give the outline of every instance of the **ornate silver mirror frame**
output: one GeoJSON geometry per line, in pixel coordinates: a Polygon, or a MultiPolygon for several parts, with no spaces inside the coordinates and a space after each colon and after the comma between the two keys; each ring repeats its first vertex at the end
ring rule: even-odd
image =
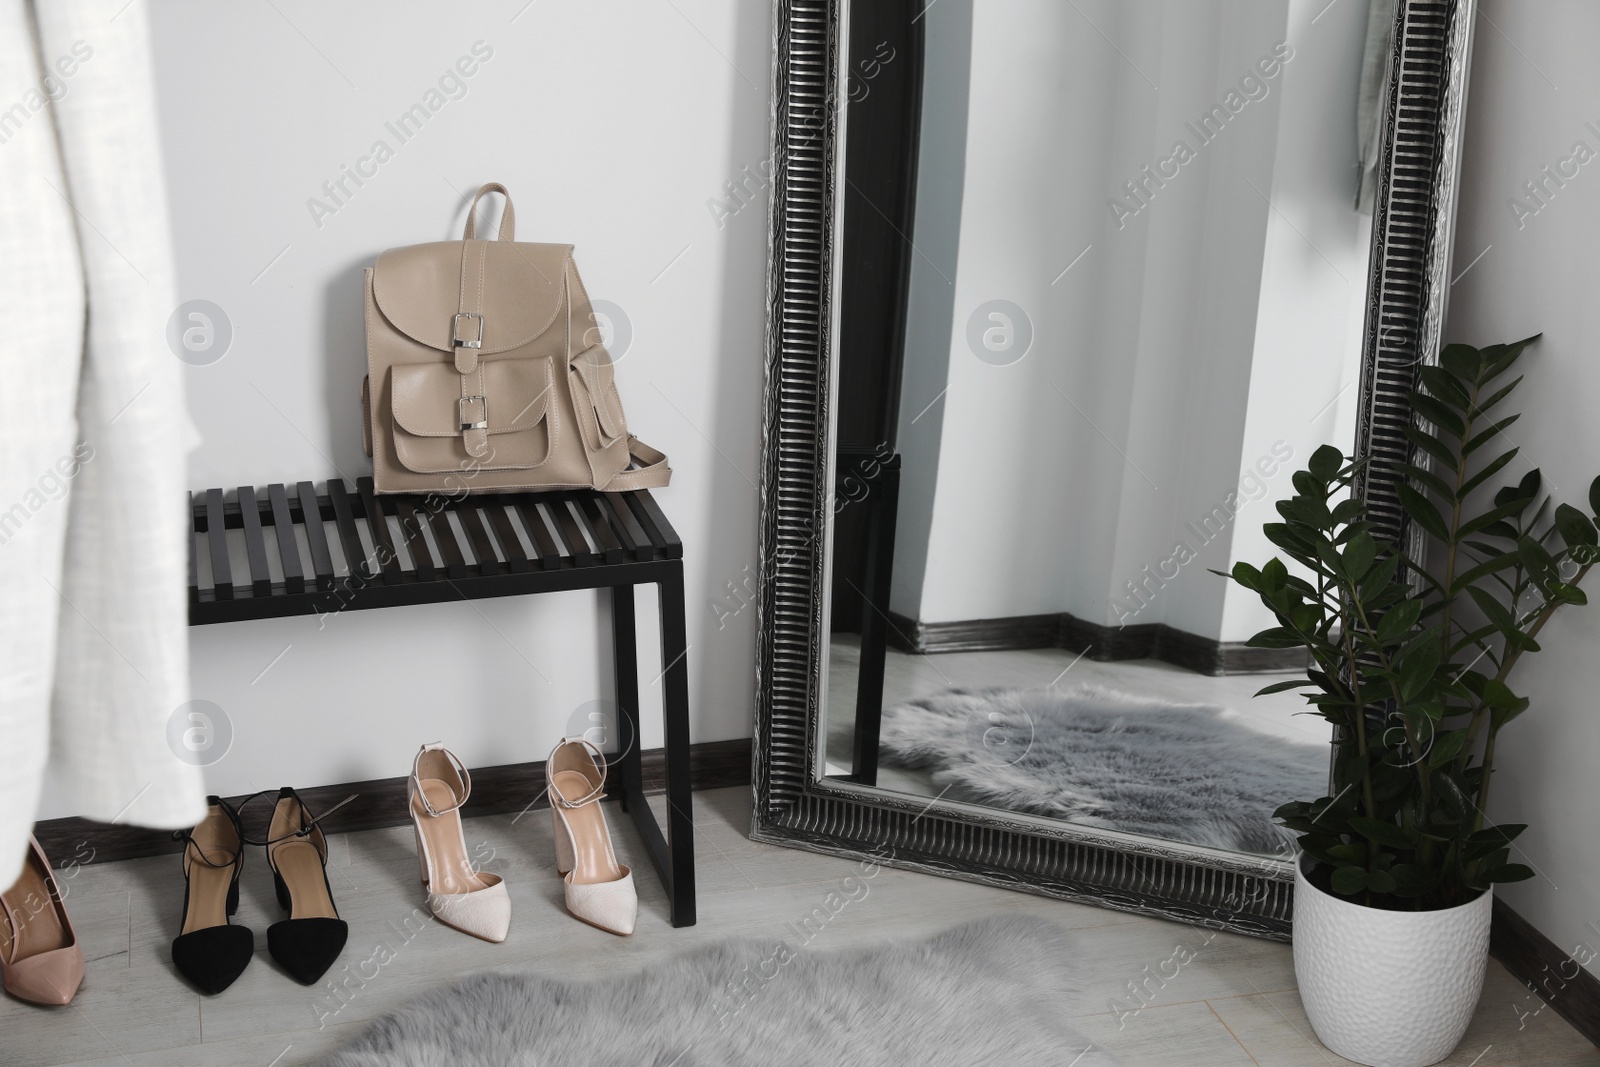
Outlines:
{"type": "MultiPolygon", "coordinates": [[[[761,587],[753,779],[753,839],[796,847],[1275,938],[1288,937],[1293,869],[1281,860],[1171,848],[1153,840],[1116,839],[1085,828],[892,793],[819,777],[827,520],[830,514],[830,366],[839,62],[843,24],[842,0],[776,0],[774,13],[773,162],[760,533],[761,587]]],[[[1446,298],[1474,0],[1401,0],[1373,237],[1356,454],[1371,460],[1361,491],[1382,531],[1395,539],[1411,538],[1394,491],[1397,473],[1411,452],[1403,431],[1413,418],[1408,398],[1419,365],[1437,358],[1446,298]]]]}

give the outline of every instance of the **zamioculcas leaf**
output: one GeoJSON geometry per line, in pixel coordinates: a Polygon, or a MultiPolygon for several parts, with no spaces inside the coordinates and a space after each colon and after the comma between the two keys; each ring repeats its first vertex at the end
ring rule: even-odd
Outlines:
{"type": "Polygon", "coordinates": [[[1488,559],[1459,576],[1453,587],[1457,589],[1470,586],[1481,579],[1498,571],[1509,569],[1517,565],[1521,558],[1518,552],[1508,552],[1493,558],[1488,559]]]}
{"type": "Polygon", "coordinates": [[[1398,569],[1401,562],[1399,555],[1391,555],[1375,564],[1361,580],[1360,587],[1363,597],[1370,601],[1377,591],[1389,585],[1398,569]]]}
{"type": "Polygon", "coordinates": [[[1259,696],[1303,688],[1309,688],[1311,684],[1307,679],[1293,679],[1274,683],[1259,690],[1254,695],[1259,696]]]}
{"type": "Polygon", "coordinates": [[[1534,468],[1529,471],[1518,484],[1516,488],[1517,493],[1520,498],[1531,500],[1538,495],[1542,482],[1542,475],[1539,468],[1534,468]]]}
{"type": "Polygon", "coordinates": [[[1350,523],[1364,513],[1364,503],[1358,499],[1350,498],[1342,501],[1333,508],[1331,513],[1335,523],[1340,524],[1350,523]]]}
{"type": "Polygon", "coordinates": [[[1459,497],[1464,498],[1475,489],[1497,473],[1519,453],[1520,449],[1515,447],[1498,456],[1462,484],[1459,497]]]}
{"type": "Polygon", "coordinates": [[[1463,747],[1466,737],[1466,730],[1451,730],[1437,736],[1428,757],[1428,765],[1430,769],[1437,769],[1454,759],[1463,747]]]}
{"type": "Polygon", "coordinates": [[[1493,508],[1461,524],[1457,532],[1458,539],[1467,537],[1479,532],[1494,523],[1520,513],[1525,506],[1519,502],[1493,508]]]}
{"type": "Polygon", "coordinates": [[[1274,545],[1288,553],[1294,558],[1302,560],[1314,554],[1314,550],[1299,533],[1285,523],[1267,523],[1262,526],[1263,533],[1274,545]]]}
{"type": "Polygon", "coordinates": [[[1403,699],[1413,700],[1421,696],[1430,684],[1439,662],[1440,650],[1435,642],[1430,641],[1420,647],[1414,647],[1405,653],[1398,668],[1400,689],[1403,699]]]}
{"type": "Polygon", "coordinates": [[[1309,472],[1324,483],[1332,482],[1344,464],[1344,454],[1337,448],[1331,445],[1322,445],[1312,455],[1308,463],[1309,472]]]}
{"type": "Polygon", "coordinates": [[[1588,496],[1591,507],[1596,516],[1600,516],[1600,475],[1589,486],[1588,496]]]}
{"type": "Polygon", "coordinates": [[[1518,629],[1501,631],[1508,649],[1514,649],[1524,652],[1536,652],[1541,650],[1541,646],[1534,638],[1518,629]]]}
{"type": "Polygon", "coordinates": [[[1526,865],[1510,863],[1505,864],[1482,876],[1483,880],[1489,882],[1509,882],[1526,880],[1535,877],[1535,872],[1526,865]]]}
{"type": "Polygon", "coordinates": [[[1408,440],[1437,460],[1450,471],[1454,472],[1459,469],[1459,462],[1450,447],[1425,433],[1415,426],[1407,426],[1404,431],[1408,440]]]}
{"type": "Polygon", "coordinates": [[[1544,589],[1559,583],[1559,575],[1553,559],[1548,551],[1534,538],[1525,535],[1518,540],[1518,555],[1523,566],[1539,583],[1544,589]]]}
{"type": "Polygon", "coordinates": [[[1537,334],[1512,344],[1495,346],[1482,352],[1484,363],[1477,378],[1480,383],[1485,383],[1503,373],[1516,363],[1528,345],[1539,339],[1542,334],[1537,334]]]}
{"type": "Polygon", "coordinates": [[[1497,437],[1508,427],[1518,421],[1521,417],[1519,413],[1511,415],[1496,422],[1472,436],[1471,440],[1463,447],[1462,452],[1463,457],[1469,456],[1485,444],[1497,437]]]}
{"type": "Polygon", "coordinates": [[[1421,600],[1409,599],[1399,603],[1385,613],[1377,628],[1377,637],[1383,643],[1390,644],[1413,627],[1420,617],[1423,606],[1421,600]]]}
{"type": "Polygon", "coordinates": [[[1460,856],[1463,863],[1482,861],[1486,857],[1493,856],[1498,852],[1498,856],[1487,865],[1480,864],[1485,870],[1490,866],[1497,866],[1507,861],[1510,852],[1499,841],[1476,841],[1471,837],[1460,847],[1460,856]]]}
{"type": "Polygon", "coordinates": [[[1414,832],[1404,830],[1395,824],[1363,816],[1354,816],[1349,819],[1350,829],[1379,844],[1397,848],[1407,848],[1414,847],[1416,840],[1414,832]]]}
{"type": "Polygon", "coordinates": [[[1342,843],[1329,846],[1326,850],[1327,858],[1336,863],[1342,863],[1364,865],[1367,860],[1367,847],[1365,843],[1342,843]]]}
{"type": "Polygon", "coordinates": [[[1561,504],[1556,507],[1554,514],[1554,523],[1564,542],[1569,546],[1581,545],[1593,546],[1600,542],[1594,523],[1581,512],[1567,504],[1561,504]]]}
{"type": "Polygon", "coordinates": [[[1479,400],[1475,408],[1476,413],[1485,413],[1493,408],[1516,388],[1524,378],[1520,376],[1507,385],[1502,387],[1488,397],[1479,400]]]}
{"type": "Polygon", "coordinates": [[[1485,704],[1491,708],[1508,708],[1515,705],[1518,698],[1502,680],[1490,678],[1486,681],[1483,687],[1481,695],[1485,704]]]}
{"type": "Polygon", "coordinates": [[[1524,697],[1517,699],[1513,705],[1507,708],[1497,708],[1491,714],[1491,725],[1496,731],[1526,711],[1531,702],[1529,698],[1524,697]]]}
{"type": "Polygon", "coordinates": [[[1325,494],[1326,484],[1318,481],[1316,477],[1307,470],[1295,471],[1291,478],[1291,482],[1296,492],[1305,495],[1314,495],[1319,496],[1325,494]]]}
{"type": "Polygon", "coordinates": [[[1493,502],[1496,507],[1522,500],[1525,506],[1532,502],[1537,493],[1525,495],[1520,484],[1503,486],[1494,493],[1493,502]]]}
{"type": "Polygon", "coordinates": [[[1480,872],[1492,870],[1502,866],[1508,861],[1510,853],[1509,848],[1501,848],[1491,852],[1484,856],[1479,866],[1480,872]]]}
{"type": "Polygon", "coordinates": [[[1367,872],[1360,867],[1354,866],[1342,866],[1335,869],[1331,878],[1331,885],[1334,892],[1340,895],[1351,896],[1364,891],[1367,886],[1367,872]]]}
{"type": "Polygon", "coordinates": [[[1396,892],[1409,896],[1417,896],[1429,891],[1436,883],[1436,877],[1420,866],[1412,864],[1397,864],[1388,871],[1396,883],[1396,892]]]}
{"type": "Polygon", "coordinates": [[[1397,494],[1408,515],[1430,534],[1442,540],[1448,540],[1449,536],[1444,520],[1433,504],[1425,496],[1409,485],[1401,484],[1396,486],[1397,494]]]}
{"type": "Polygon", "coordinates": [[[1440,364],[1450,373],[1468,381],[1475,381],[1482,367],[1482,356],[1475,347],[1464,344],[1449,344],[1444,347],[1440,354],[1440,364]]]}
{"type": "Polygon", "coordinates": [[[1452,486],[1439,476],[1424,468],[1413,464],[1407,464],[1403,468],[1408,477],[1412,480],[1431,490],[1447,501],[1455,499],[1456,493],[1452,486]]]}
{"type": "Polygon", "coordinates": [[[1472,843],[1483,842],[1494,842],[1501,845],[1507,844],[1527,829],[1527,824],[1499,824],[1485,828],[1470,835],[1468,839],[1472,843]]]}
{"type": "Polygon", "coordinates": [[[1411,398],[1413,408],[1425,418],[1451,434],[1455,439],[1460,439],[1466,431],[1465,424],[1459,415],[1447,405],[1436,398],[1425,394],[1413,392],[1411,398]]]}
{"type": "Polygon", "coordinates": [[[1397,887],[1397,881],[1388,870],[1373,870],[1368,873],[1368,888],[1375,892],[1382,893],[1393,893],[1397,887]]]}
{"type": "Polygon", "coordinates": [[[1499,629],[1517,629],[1516,622],[1509,610],[1489,591],[1476,585],[1467,587],[1467,592],[1487,618],[1499,629]]]}
{"type": "Polygon", "coordinates": [[[1377,544],[1370,534],[1363,532],[1353,537],[1345,547],[1344,556],[1344,567],[1350,578],[1358,581],[1368,570],[1377,556],[1377,544]]]}
{"type": "Polygon", "coordinates": [[[1459,408],[1465,408],[1470,402],[1469,392],[1456,377],[1441,367],[1423,366],[1419,371],[1419,376],[1430,392],[1441,399],[1459,408]]]}
{"type": "Polygon", "coordinates": [[[1277,627],[1261,631],[1251,637],[1247,642],[1248,647],[1277,649],[1300,647],[1303,642],[1299,635],[1294,631],[1285,627],[1277,627]]]}
{"type": "MultiPolygon", "coordinates": [[[[1576,585],[1564,584],[1554,589],[1554,598],[1562,603],[1577,605],[1587,605],[1587,595],[1576,585]]],[[[1578,546],[1587,552],[1591,550],[1589,546],[1578,546]]]]}

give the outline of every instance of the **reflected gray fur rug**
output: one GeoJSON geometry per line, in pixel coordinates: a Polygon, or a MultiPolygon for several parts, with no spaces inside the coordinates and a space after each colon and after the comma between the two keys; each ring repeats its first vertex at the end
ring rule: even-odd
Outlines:
{"type": "Polygon", "coordinates": [[[1330,761],[1327,746],[1294,743],[1250,729],[1224,708],[1202,704],[1180,704],[1093,685],[1056,689],[952,689],[885,709],[882,720],[880,761],[885,765],[928,771],[945,798],[1182,842],[1251,853],[1284,853],[1294,836],[1273,823],[1272,811],[1283,802],[1323,795],[1330,761]]]}
{"type": "Polygon", "coordinates": [[[717,1067],[755,1064],[871,1067],[908,1064],[957,1067],[991,1064],[1114,1067],[1116,1061],[1062,1021],[1077,1011],[1078,969],[1071,941],[1059,927],[1038,918],[1010,917],[981,920],[926,940],[844,951],[820,951],[797,942],[745,940],[723,943],[654,965],[644,972],[582,983],[528,975],[484,973],[425,995],[380,1020],[352,1045],[325,1061],[325,1067],[556,1067],[717,1067]]]}

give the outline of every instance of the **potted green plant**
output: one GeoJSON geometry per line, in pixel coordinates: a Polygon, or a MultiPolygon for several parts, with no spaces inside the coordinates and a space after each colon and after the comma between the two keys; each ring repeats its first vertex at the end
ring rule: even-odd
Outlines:
{"type": "Polygon", "coordinates": [[[1491,485],[1519,453],[1505,432],[1519,417],[1504,410],[1521,377],[1506,380],[1531,339],[1508,345],[1445,347],[1437,366],[1423,367],[1412,400],[1417,422],[1407,433],[1416,450],[1398,492],[1406,513],[1433,543],[1425,566],[1373,529],[1364,503],[1349,494],[1359,468],[1331,446],[1319,449],[1293,478],[1294,496],[1277,504],[1282,521],[1265,526],[1266,535],[1298,568],[1276,557],[1259,569],[1241,561],[1230,577],[1259,595],[1279,623],[1251,639],[1256,648],[1305,648],[1311,664],[1305,677],[1268,686],[1261,694],[1300,688],[1315,712],[1333,724],[1337,741],[1328,796],[1282,804],[1275,815],[1298,836],[1294,931],[1295,971],[1308,1015],[1321,1041],[1341,1056],[1378,1067],[1421,1067],[1447,1057],[1465,1030],[1480,994],[1487,952],[1492,885],[1532,877],[1529,867],[1512,861],[1512,842],[1525,826],[1491,824],[1486,820],[1498,736],[1530,703],[1512,688],[1512,673],[1557,609],[1587,601],[1580,587],[1597,557],[1600,478],[1590,487],[1587,513],[1562,502],[1553,508],[1536,469],[1514,483],[1491,485]]]}

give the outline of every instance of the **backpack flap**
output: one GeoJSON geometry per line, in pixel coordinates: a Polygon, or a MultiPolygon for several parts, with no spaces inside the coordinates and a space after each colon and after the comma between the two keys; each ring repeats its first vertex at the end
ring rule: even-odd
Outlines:
{"type": "MultiPolygon", "coordinates": [[[[380,255],[373,274],[373,296],[379,312],[389,325],[415,342],[454,357],[458,339],[478,344],[462,350],[480,358],[524,347],[551,330],[567,302],[566,269],[572,245],[471,240],[440,242],[391,249],[380,255]]],[[[471,365],[460,369],[470,374],[471,365]]]]}
{"type": "Polygon", "coordinates": [[[446,362],[400,365],[392,367],[391,403],[396,457],[406,469],[419,473],[439,473],[475,468],[485,470],[525,470],[540,467],[549,457],[556,421],[550,414],[552,360],[548,358],[483,360],[468,379],[477,392],[460,393],[462,377],[446,362]]]}

